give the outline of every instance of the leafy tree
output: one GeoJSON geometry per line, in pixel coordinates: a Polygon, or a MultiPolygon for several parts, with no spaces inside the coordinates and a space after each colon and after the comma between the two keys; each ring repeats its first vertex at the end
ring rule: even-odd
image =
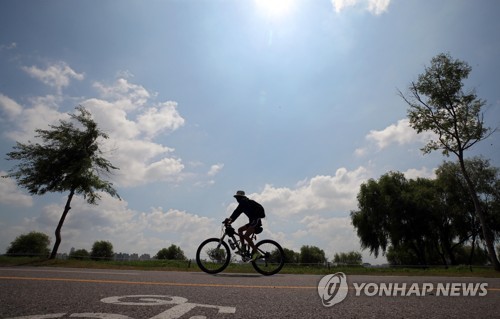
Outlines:
{"type": "Polygon", "coordinates": [[[433,222],[435,213],[432,209],[435,198],[432,182],[424,179],[407,180],[401,172],[392,172],[382,175],[378,181],[371,179],[367,182],[362,184],[357,197],[359,210],[350,212],[353,225],[356,229],[363,249],[367,249],[377,257],[379,253],[385,254],[391,245],[396,251],[400,251],[400,247],[411,250],[417,261],[416,263],[424,265],[428,263],[427,257],[434,248],[430,244],[435,242],[436,231],[433,222]]]}
{"type": "MultiPolygon", "coordinates": [[[[481,229],[467,186],[458,163],[444,162],[436,171],[436,180],[419,178],[415,180],[408,180],[399,172],[386,173],[377,180],[372,179],[361,185],[358,195],[358,210],[351,212],[351,218],[361,242],[362,248],[367,249],[376,256],[381,252],[386,255],[391,264],[456,264],[461,262],[456,257],[463,254],[463,245],[470,242],[470,260],[480,260],[473,258],[478,239],[484,240],[481,229]]],[[[465,165],[469,171],[471,179],[477,187],[479,198],[489,224],[495,235],[500,235],[500,204],[500,183],[499,170],[489,166],[489,162],[480,158],[465,160],[465,165]]]]}
{"type": "Polygon", "coordinates": [[[481,224],[483,235],[490,258],[496,270],[500,272],[500,263],[496,255],[494,245],[494,236],[489,226],[487,218],[480,201],[476,187],[470,177],[470,173],[465,166],[464,157],[464,152],[479,142],[490,136],[495,131],[485,127],[481,110],[486,102],[478,98],[474,90],[463,92],[463,81],[468,78],[471,68],[466,62],[452,59],[449,54],[439,54],[431,60],[431,66],[425,68],[425,73],[418,76],[418,81],[410,83],[408,97],[399,91],[400,95],[409,106],[408,114],[410,126],[418,132],[430,131],[436,134],[436,139],[429,141],[422,150],[425,154],[439,149],[446,157],[451,153],[457,157],[470,195],[473,201],[475,211],[481,224]]]}
{"type": "Polygon", "coordinates": [[[113,245],[108,241],[97,241],[93,244],[90,255],[92,259],[97,260],[111,260],[114,254],[113,249],[113,245]]]}
{"type": "Polygon", "coordinates": [[[33,195],[42,195],[48,192],[69,192],[65,207],[55,232],[56,240],[50,258],[55,258],[61,241],[61,228],[70,209],[70,204],[75,193],[83,195],[89,204],[95,204],[100,198],[100,190],[114,197],[120,198],[111,183],[101,179],[101,175],[110,173],[112,169],[117,169],[109,161],[102,157],[98,142],[98,138],[107,138],[106,134],[99,130],[95,121],[91,118],[91,114],[81,106],[76,108],[79,114],[70,114],[71,121],[61,120],[59,125],[51,125],[49,130],[36,129],[37,137],[41,138],[42,144],[29,142],[25,144],[17,142],[15,150],[7,154],[9,160],[15,160],[20,162],[4,177],[14,178],[21,187],[25,188],[33,195]],[[78,128],[73,122],[79,123],[78,128]],[[79,128],[83,126],[83,131],[79,128]]]}
{"type": "Polygon", "coordinates": [[[351,265],[361,265],[362,263],[362,257],[361,253],[354,251],[353,251],[345,253],[346,252],[336,253],[335,253],[333,261],[338,264],[351,265]]]}
{"type": "Polygon", "coordinates": [[[311,246],[305,245],[301,247],[300,256],[300,263],[309,264],[317,264],[326,262],[325,253],[323,250],[315,246],[311,246]]]}
{"type": "MultiPolygon", "coordinates": [[[[157,259],[179,260],[185,260],[187,259],[182,250],[182,249],[174,244],[173,244],[167,248],[164,248],[159,251],[158,252],[155,257],[157,259]]],[[[214,256],[218,254],[218,252],[214,252],[214,256]]]]}
{"type": "MultiPolygon", "coordinates": [[[[470,196],[465,196],[468,192],[467,183],[461,171],[460,165],[455,162],[444,162],[436,171],[437,177],[437,181],[440,185],[445,190],[448,197],[447,200],[453,208],[451,209],[452,223],[456,231],[456,235],[460,238],[459,242],[462,243],[468,240],[472,240],[470,260],[472,260],[475,250],[476,239],[485,240],[481,231],[481,226],[474,209],[474,204],[470,196]]],[[[491,231],[496,238],[500,237],[500,172],[498,168],[491,167],[489,161],[478,157],[470,159],[466,159],[464,163],[472,182],[477,190],[480,203],[491,231]]]]}
{"type": "Polygon", "coordinates": [[[300,255],[299,253],[292,250],[291,249],[283,248],[284,254],[284,262],[287,263],[298,263],[300,259],[300,255]]]}
{"type": "Polygon", "coordinates": [[[90,258],[90,254],[87,250],[83,249],[79,249],[77,250],[71,251],[69,255],[69,259],[85,260],[90,258]]]}
{"type": "Polygon", "coordinates": [[[40,232],[32,231],[30,233],[18,236],[10,245],[7,251],[7,255],[18,256],[40,256],[47,257],[50,251],[48,247],[50,243],[50,238],[45,234],[40,232]]]}

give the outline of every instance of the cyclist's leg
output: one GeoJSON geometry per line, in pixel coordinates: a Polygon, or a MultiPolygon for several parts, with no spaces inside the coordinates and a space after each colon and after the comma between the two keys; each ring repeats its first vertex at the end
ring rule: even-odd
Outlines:
{"type": "Polygon", "coordinates": [[[256,247],[252,239],[252,235],[255,233],[255,229],[253,226],[249,226],[246,231],[244,237],[245,235],[245,238],[248,243],[248,244],[252,249],[252,253],[256,251],[257,248],[256,247]]]}
{"type": "Polygon", "coordinates": [[[254,220],[249,220],[251,221],[247,224],[247,228],[244,236],[247,241],[252,249],[252,254],[256,252],[257,249],[254,243],[253,244],[252,236],[256,231],[256,227],[258,227],[262,225],[260,218],[258,218],[254,220]]]}
{"type": "Polygon", "coordinates": [[[257,249],[251,238],[251,235],[255,233],[255,229],[251,222],[243,226],[238,229],[238,233],[243,240],[244,242],[245,240],[252,249],[252,252],[257,249]]]}

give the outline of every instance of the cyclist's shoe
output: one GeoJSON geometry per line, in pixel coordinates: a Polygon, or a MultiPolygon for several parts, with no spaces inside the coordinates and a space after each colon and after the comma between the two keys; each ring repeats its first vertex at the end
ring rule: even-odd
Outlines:
{"type": "Polygon", "coordinates": [[[253,255],[250,261],[250,262],[254,262],[255,261],[261,257],[262,257],[262,254],[260,252],[256,251],[253,255]]]}

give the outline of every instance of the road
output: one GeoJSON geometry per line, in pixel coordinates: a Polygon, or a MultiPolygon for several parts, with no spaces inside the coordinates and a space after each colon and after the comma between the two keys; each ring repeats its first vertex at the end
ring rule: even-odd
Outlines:
{"type": "Polygon", "coordinates": [[[0,269],[0,318],[46,319],[51,318],[161,319],[182,318],[200,319],[205,318],[500,318],[500,279],[433,277],[403,277],[347,276],[346,299],[332,306],[325,308],[318,292],[318,284],[323,276],[279,274],[268,278],[257,274],[222,274],[214,276],[198,272],[184,272],[51,268],[14,267],[0,269]],[[458,289],[454,291],[461,296],[442,296],[437,290],[413,293],[409,296],[400,296],[407,294],[412,286],[454,284],[464,283],[476,287],[476,297],[464,296],[458,289]],[[382,283],[402,286],[406,282],[406,290],[400,289],[396,296],[379,296],[375,290],[382,283]],[[361,285],[368,289],[362,291],[361,285]]]}

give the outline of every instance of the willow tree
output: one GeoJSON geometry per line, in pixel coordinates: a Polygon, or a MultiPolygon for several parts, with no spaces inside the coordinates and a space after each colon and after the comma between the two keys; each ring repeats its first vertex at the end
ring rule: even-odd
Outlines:
{"type": "Polygon", "coordinates": [[[430,131],[434,133],[436,138],[428,142],[422,150],[426,154],[440,149],[446,157],[453,153],[457,158],[470,195],[474,204],[474,208],[480,222],[489,256],[495,269],[500,272],[500,264],[496,255],[494,245],[494,237],[480,202],[476,186],[471,179],[464,161],[464,153],[476,144],[491,135],[495,131],[485,126],[482,109],[486,102],[478,98],[474,90],[464,92],[463,87],[463,81],[468,78],[471,68],[466,62],[454,59],[448,54],[439,54],[432,59],[430,67],[425,67],[425,72],[418,76],[418,81],[410,83],[407,95],[399,91],[400,95],[409,106],[408,113],[410,126],[419,133],[430,131]]]}
{"type": "Polygon", "coordinates": [[[118,194],[111,183],[102,179],[103,175],[108,175],[112,170],[118,169],[102,156],[102,152],[99,147],[99,138],[109,138],[105,133],[98,129],[97,124],[92,118],[90,112],[83,107],[79,106],[76,114],[70,114],[70,120],[60,120],[59,125],[50,125],[48,130],[39,129],[35,130],[41,143],[16,143],[12,152],[7,153],[7,159],[19,161],[4,177],[14,178],[19,186],[26,189],[33,195],[42,195],[48,192],[69,192],[65,206],[55,232],[56,240],[49,258],[55,259],[61,240],[61,230],[66,217],[71,208],[70,204],[75,194],[83,196],[89,204],[96,204],[100,197],[101,192],[109,193],[112,197],[120,198],[118,194]]]}

